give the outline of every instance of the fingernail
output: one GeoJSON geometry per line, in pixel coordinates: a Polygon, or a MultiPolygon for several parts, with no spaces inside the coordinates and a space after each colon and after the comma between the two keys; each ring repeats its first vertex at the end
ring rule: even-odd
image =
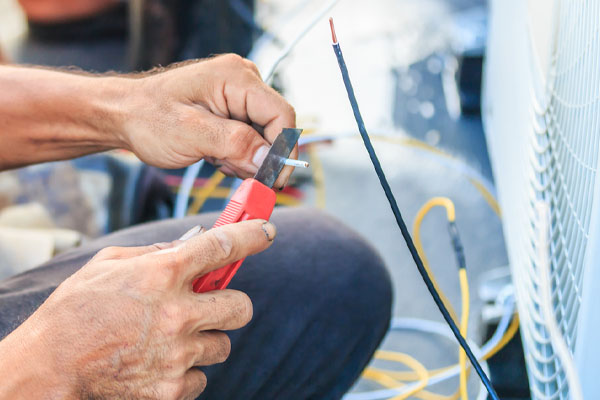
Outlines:
{"type": "Polygon", "coordinates": [[[206,231],[205,228],[200,225],[196,225],[189,230],[177,240],[183,241],[187,240],[194,236],[198,234],[204,233],[206,231]]]}
{"type": "Polygon", "coordinates": [[[268,222],[264,222],[261,227],[268,241],[273,241],[276,235],[276,229],[274,225],[272,223],[268,222]]]}
{"type": "Polygon", "coordinates": [[[254,155],[252,160],[253,164],[257,167],[260,167],[266,157],[269,150],[269,146],[263,145],[256,151],[254,155]]]}

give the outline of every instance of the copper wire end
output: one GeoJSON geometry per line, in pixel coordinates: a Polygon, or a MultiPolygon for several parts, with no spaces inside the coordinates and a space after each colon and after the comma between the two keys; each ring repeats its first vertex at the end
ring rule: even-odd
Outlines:
{"type": "Polygon", "coordinates": [[[333,45],[338,43],[337,38],[335,31],[333,20],[332,16],[331,18],[330,16],[329,20],[332,36],[333,45]]]}

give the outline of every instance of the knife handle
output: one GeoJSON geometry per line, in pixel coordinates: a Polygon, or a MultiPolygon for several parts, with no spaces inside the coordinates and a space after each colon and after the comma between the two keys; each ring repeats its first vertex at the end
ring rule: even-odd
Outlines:
{"type": "MultiPolygon", "coordinates": [[[[269,220],[276,202],[276,195],[274,191],[257,180],[250,178],[243,181],[232,197],[227,205],[215,223],[213,228],[242,221],[256,219],[269,220]]],[[[193,292],[200,293],[227,288],[226,287],[242,264],[244,260],[244,258],[233,263],[210,272],[195,280],[193,284],[193,292]]]]}

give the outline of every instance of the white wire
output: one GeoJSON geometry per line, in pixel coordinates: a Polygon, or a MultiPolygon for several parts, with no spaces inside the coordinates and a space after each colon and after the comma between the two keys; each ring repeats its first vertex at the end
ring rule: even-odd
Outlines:
{"type": "MultiPolygon", "coordinates": [[[[263,75],[265,82],[269,82],[280,62],[287,57],[301,39],[337,4],[341,0],[330,0],[306,25],[294,38],[294,39],[289,42],[276,59],[263,75]]],[[[250,59],[256,59],[256,52],[251,51],[249,55],[250,59]]]]}
{"type": "Polygon", "coordinates": [[[550,208],[546,202],[541,201],[537,201],[535,206],[539,223],[537,231],[538,235],[538,244],[537,249],[540,283],[540,292],[541,298],[540,305],[545,321],[545,326],[549,335],[553,350],[558,357],[563,368],[567,379],[570,397],[574,400],[582,400],[583,397],[576,367],[574,361],[561,332],[559,328],[552,308],[551,289],[550,266],[549,256],[550,208]]]}
{"type": "Polygon", "coordinates": [[[190,194],[194,184],[195,179],[203,166],[204,160],[201,160],[187,167],[184,173],[176,199],[174,210],[174,218],[183,218],[186,214],[186,212],[190,194]]]}
{"type": "MultiPolygon", "coordinates": [[[[183,218],[186,213],[187,206],[194,181],[200,170],[205,160],[201,160],[187,167],[184,173],[180,187],[176,199],[174,214],[174,218],[183,218]]],[[[324,15],[334,7],[340,0],[332,0],[326,4],[304,28],[300,32],[282,51],[272,65],[265,76],[264,82],[268,82],[271,78],[278,65],[293,49],[302,38],[322,19],[324,15]]],[[[272,40],[272,35],[267,35],[263,34],[255,44],[249,53],[248,59],[255,60],[260,49],[267,43],[272,40]]]]}
{"type": "MultiPolygon", "coordinates": [[[[469,345],[478,359],[482,364],[482,368],[489,374],[488,366],[483,357],[501,341],[507,330],[514,313],[514,299],[511,295],[504,300],[504,312],[492,337],[480,348],[469,340],[469,345]]],[[[423,319],[407,318],[394,318],[391,323],[390,330],[403,330],[414,331],[431,334],[435,334],[446,337],[451,341],[455,341],[455,338],[448,326],[442,323],[423,319]]],[[[356,393],[349,393],[344,396],[342,400],[374,400],[385,399],[407,393],[419,385],[419,381],[396,389],[385,389],[356,393]]],[[[441,373],[431,377],[428,381],[427,387],[444,381],[457,376],[461,368],[457,365],[441,373]]],[[[481,383],[478,399],[486,399],[487,392],[481,383]]]]}
{"type": "MultiPolygon", "coordinates": [[[[435,334],[446,337],[450,340],[456,340],[449,328],[445,324],[433,321],[409,318],[393,318],[390,330],[408,330],[435,334]]],[[[420,382],[415,382],[396,389],[388,389],[376,390],[367,392],[353,393],[346,394],[342,400],[371,400],[386,399],[407,393],[420,386],[420,382]]],[[[478,346],[471,341],[467,340],[475,356],[480,359],[482,355],[481,351],[478,346]]],[[[486,362],[482,362],[482,367],[486,373],[489,373],[486,362]]],[[[429,379],[427,386],[434,384],[429,379]]],[[[453,376],[458,374],[458,368],[456,368],[456,372],[453,376]]]]}
{"type": "Polygon", "coordinates": [[[256,61],[257,55],[266,47],[274,43],[274,38],[278,37],[272,32],[278,32],[282,26],[287,25],[291,19],[297,15],[299,15],[304,8],[314,0],[304,0],[297,5],[293,6],[291,10],[287,11],[276,18],[276,20],[280,21],[277,28],[273,28],[269,27],[260,37],[255,40],[253,45],[246,58],[253,61],[256,61]]]}

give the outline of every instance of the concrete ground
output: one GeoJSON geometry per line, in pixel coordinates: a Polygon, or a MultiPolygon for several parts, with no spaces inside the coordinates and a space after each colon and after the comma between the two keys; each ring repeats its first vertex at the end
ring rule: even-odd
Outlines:
{"type": "MultiPolygon", "coordinates": [[[[456,35],[455,18],[468,8],[485,6],[481,0],[383,0],[377,1],[343,0],[331,11],[365,122],[370,133],[377,136],[375,147],[407,224],[411,226],[418,209],[432,196],[448,196],[456,204],[457,224],[465,248],[472,303],[470,325],[472,339],[479,343],[480,309],[477,288],[483,272],[508,264],[500,220],[476,186],[484,187],[494,194],[492,176],[480,119],[476,117],[455,117],[455,93],[446,77],[453,62],[452,42],[456,35]]],[[[441,316],[426,289],[407,250],[358,134],[332,49],[328,23],[324,18],[279,67],[277,82],[297,111],[299,126],[313,130],[315,135],[330,135],[336,138],[331,145],[318,145],[316,153],[323,166],[327,210],[364,234],[380,252],[388,265],[395,287],[394,316],[442,321],[441,316]]],[[[422,224],[422,236],[426,253],[438,280],[456,309],[460,310],[460,294],[455,262],[446,228],[445,212],[435,208],[422,224]]],[[[457,344],[436,337],[392,332],[386,340],[382,348],[406,352],[419,360],[429,369],[457,362],[457,344]]],[[[284,41],[291,40],[310,16],[324,3],[316,1],[312,7],[296,8],[301,1],[272,0],[259,3],[257,12],[264,25],[277,31],[284,41]],[[284,21],[273,16],[288,13],[284,21]]],[[[277,53],[277,49],[266,48],[255,61],[264,72],[277,53]]],[[[443,393],[455,392],[457,379],[434,388],[443,393]]],[[[308,204],[316,204],[316,193],[313,185],[305,185],[308,204]]],[[[379,388],[371,382],[360,381],[354,391],[379,388]]],[[[470,389],[473,398],[478,389],[477,379],[471,378],[470,389]]],[[[0,0],[0,11],[7,1],[0,0]]],[[[0,13],[0,28],[4,16],[0,13]]]]}

